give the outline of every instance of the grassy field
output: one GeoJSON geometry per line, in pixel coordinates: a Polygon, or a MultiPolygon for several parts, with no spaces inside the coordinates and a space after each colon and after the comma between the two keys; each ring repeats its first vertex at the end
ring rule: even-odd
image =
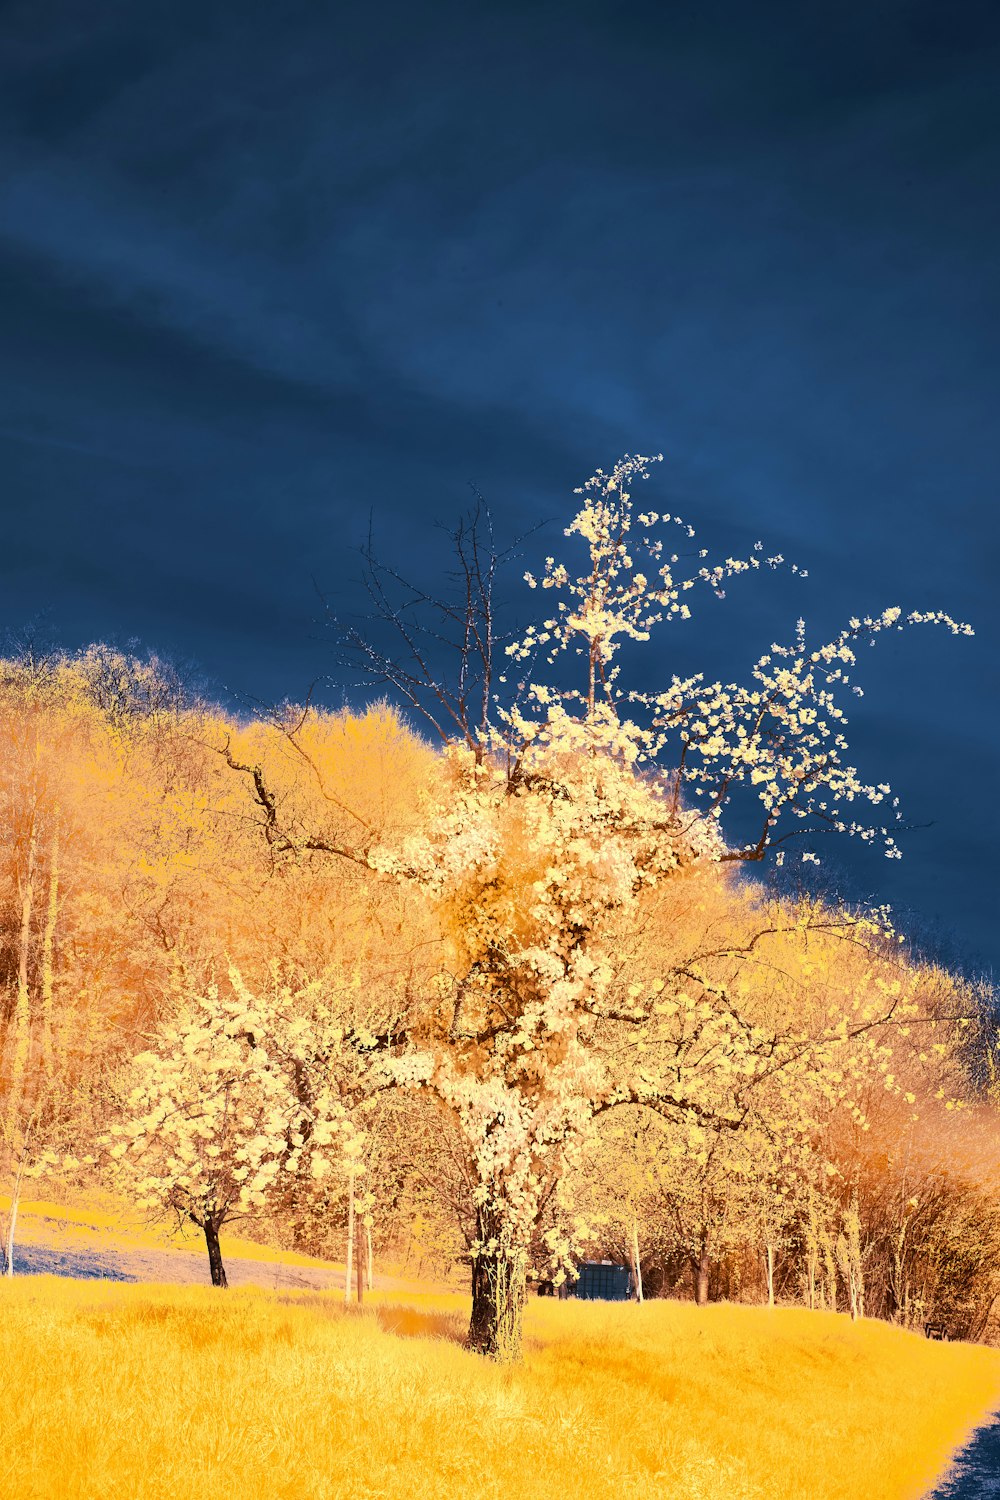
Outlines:
{"type": "Polygon", "coordinates": [[[643,1307],[532,1301],[527,1314],[527,1359],[519,1369],[496,1369],[459,1347],[468,1305],[458,1296],[414,1297],[404,1305],[374,1298],[362,1314],[346,1312],[336,1296],[69,1282],[48,1277],[15,1279],[0,1286],[0,1484],[6,1495],[84,1500],[191,1500],[233,1495],[246,1500],[428,1500],[433,1497],[533,1500],[653,1500],[910,1500],[928,1488],[972,1423],[1000,1399],[1000,1354],[974,1346],[933,1344],[885,1325],[802,1311],[654,1302],[643,1307]]]}

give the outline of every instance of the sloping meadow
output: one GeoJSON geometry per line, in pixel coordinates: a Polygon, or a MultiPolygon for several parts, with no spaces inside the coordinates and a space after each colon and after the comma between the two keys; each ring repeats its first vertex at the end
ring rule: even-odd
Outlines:
{"type": "Polygon", "coordinates": [[[496,1367],[461,1348],[469,1302],[459,1296],[416,1297],[401,1306],[374,1297],[360,1316],[332,1296],[279,1297],[249,1288],[224,1295],[206,1289],[84,1284],[32,1277],[0,1286],[0,1397],[4,1414],[0,1477],[6,1493],[63,1500],[203,1500],[206,1494],[237,1495],[244,1500],[423,1500],[459,1496],[472,1500],[540,1500],[627,1495],[646,1500],[916,1500],[931,1484],[974,1422],[1000,1402],[1000,1355],[979,1346],[936,1344],[884,1324],[807,1311],[664,1302],[640,1306],[531,1302],[526,1321],[525,1363],[515,1368],[496,1367]]]}

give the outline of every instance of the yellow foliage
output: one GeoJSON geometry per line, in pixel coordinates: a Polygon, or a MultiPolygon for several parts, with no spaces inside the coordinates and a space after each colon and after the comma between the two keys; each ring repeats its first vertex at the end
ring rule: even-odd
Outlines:
{"type": "Polygon", "coordinates": [[[438,1296],[394,1307],[383,1298],[362,1316],[344,1314],[335,1296],[277,1297],[268,1293],[69,1283],[41,1277],[0,1287],[0,1364],[5,1376],[2,1478],[8,1490],[42,1500],[93,1500],[114,1495],[136,1500],[202,1500],[206,1493],[238,1494],[245,1500],[441,1500],[460,1495],[470,1500],[630,1497],[651,1500],[916,1500],[942,1470],[952,1449],[997,1399],[1000,1357],[979,1347],[934,1344],[881,1324],[816,1313],[663,1303],[640,1307],[532,1302],[527,1313],[525,1365],[502,1369],[465,1351],[455,1341],[467,1318],[467,1298],[438,1296]]]}

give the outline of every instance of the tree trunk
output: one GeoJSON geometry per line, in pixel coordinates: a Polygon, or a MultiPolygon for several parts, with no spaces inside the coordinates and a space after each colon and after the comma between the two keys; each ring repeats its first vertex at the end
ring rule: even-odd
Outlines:
{"type": "Polygon", "coordinates": [[[634,1299],[641,1304],[644,1299],[641,1267],[640,1263],[637,1219],[633,1217],[632,1224],[631,1247],[631,1256],[633,1273],[634,1299]]]}
{"type": "Polygon", "coordinates": [[[817,1279],[819,1267],[819,1243],[814,1194],[810,1186],[808,1201],[808,1215],[805,1234],[806,1276],[806,1293],[807,1305],[810,1310],[815,1310],[818,1304],[817,1291],[817,1279]]]}
{"type": "Polygon", "coordinates": [[[371,1226],[367,1223],[365,1227],[366,1233],[367,1264],[366,1271],[366,1288],[370,1293],[373,1289],[373,1242],[371,1226]]]}
{"type": "Polygon", "coordinates": [[[36,829],[33,821],[28,842],[25,873],[19,879],[20,912],[17,989],[14,1013],[12,1070],[10,1090],[11,1102],[16,1109],[28,1056],[30,1036],[30,1005],[28,981],[29,971],[29,954],[34,893],[34,875],[36,840],[36,829]]]}
{"type": "Polygon", "coordinates": [[[707,1229],[703,1229],[700,1237],[699,1252],[695,1263],[696,1279],[696,1305],[701,1306],[707,1305],[709,1298],[710,1259],[709,1254],[709,1238],[707,1229]]]}
{"type": "Polygon", "coordinates": [[[58,811],[56,807],[49,866],[49,890],[43,936],[41,985],[42,989],[42,1015],[43,1059],[46,1072],[51,1074],[53,1063],[53,1048],[52,1025],[55,936],[58,913],[58,867],[59,845],[58,811]]]}
{"type": "Polygon", "coordinates": [[[18,1182],[12,1195],[3,1251],[3,1274],[8,1277],[12,1277],[14,1273],[13,1254],[16,1223],[19,1203],[20,1186],[18,1182]]]}
{"type": "Polygon", "coordinates": [[[904,1220],[896,1239],[893,1251],[889,1289],[891,1301],[889,1311],[893,1321],[906,1323],[905,1306],[907,1300],[906,1293],[906,1242],[908,1226],[908,1220],[904,1220]]]}
{"type": "Polygon", "coordinates": [[[224,1289],[228,1287],[228,1283],[222,1257],[219,1236],[219,1227],[213,1218],[207,1216],[203,1226],[206,1239],[210,1266],[211,1280],[212,1286],[224,1289]]]}
{"type": "Polygon", "coordinates": [[[767,1304],[769,1308],[774,1308],[775,1304],[774,1289],[774,1246],[768,1242],[765,1247],[765,1258],[767,1289],[767,1304]]]}
{"type": "Polygon", "coordinates": [[[830,1235],[824,1231],[820,1241],[823,1258],[823,1265],[825,1281],[825,1306],[832,1311],[837,1311],[837,1275],[832,1243],[830,1235]]]}
{"type": "Polygon", "coordinates": [[[348,1228],[347,1235],[345,1287],[344,1298],[345,1304],[350,1304],[355,1242],[355,1184],[354,1173],[349,1173],[349,1184],[348,1228]]]}
{"type": "Polygon", "coordinates": [[[21,901],[16,1014],[21,1027],[26,1027],[29,1013],[28,980],[28,963],[34,888],[34,872],[36,841],[36,831],[33,823],[28,842],[25,872],[19,882],[19,893],[21,901]]]}
{"type": "Polygon", "coordinates": [[[472,1263],[472,1312],[467,1342],[470,1349],[503,1363],[517,1362],[521,1357],[523,1312],[526,1295],[527,1256],[523,1247],[505,1244],[506,1237],[486,1214],[480,1214],[478,1225],[480,1243],[494,1247],[477,1254],[472,1263]]]}
{"type": "Polygon", "coordinates": [[[13,1255],[16,1225],[25,1171],[28,1166],[35,1119],[34,1112],[24,1127],[18,1154],[15,1173],[11,1189],[10,1207],[2,1245],[0,1245],[0,1270],[6,1277],[12,1277],[14,1273],[13,1255]]]}

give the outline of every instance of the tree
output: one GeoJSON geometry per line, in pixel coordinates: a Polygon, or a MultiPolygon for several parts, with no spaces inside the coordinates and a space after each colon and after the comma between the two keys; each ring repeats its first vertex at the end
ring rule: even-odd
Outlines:
{"type": "MultiPolygon", "coordinates": [[[[360,863],[419,892],[438,926],[439,961],[432,988],[410,995],[377,1031],[349,1038],[371,1061],[372,1077],[430,1091],[449,1112],[468,1152],[477,1225],[472,1246],[471,1347],[499,1359],[518,1356],[527,1257],[534,1229],[554,1186],[594,1120],[618,1106],[638,1106],[683,1123],[697,1157],[712,1134],[743,1127],[764,1084],[779,1078],[790,1102],[798,1080],[824,1073],[831,1098],[849,1093],[836,1082],[833,1058],[898,1011],[902,1002],[873,986],[852,1015],[810,1026],[752,1024],[743,1014],[729,979],[769,930],[629,976],[615,965],[616,941],[650,899],[700,865],[755,860],[794,835],[826,827],[894,842],[889,827],[870,828],[851,815],[846,804],[885,801],[888,785],[864,783],[850,763],[838,691],[848,685],[854,643],[902,622],[899,609],[853,622],[834,640],[809,652],[801,626],[791,647],[776,647],[754,666],[751,688],[674,677],[663,693],[647,694],[620,688],[615,657],[623,640],[645,641],[656,623],[690,616],[687,595],[700,585],[721,594],[727,579],[760,566],[760,553],[708,566],[703,552],[686,576],[655,530],[681,523],[654,513],[634,514],[628,484],[648,473],[649,459],[625,457],[609,475],[600,471],[583,487],[581,508],[566,532],[588,550],[582,574],[548,558],[541,586],[558,596],[555,612],[506,649],[519,678],[506,702],[490,701],[475,724],[463,686],[450,693],[424,675],[438,700],[453,706],[454,734],[442,723],[441,779],[424,829],[391,846],[363,837],[321,841],[285,827],[261,766],[233,765],[251,778],[272,845],[291,858],[306,847],[360,863]],[[741,785],[757,790],[763,823],[757,840],[732,850],[721,837],[719,816],[741,785]],[[583,687],[559,681],[565,657],[583,657],[583,687]],[[642,1049],[621,1049],[622,1035],[634,1035],[642,1049]],[[537,680],[539,659],[555,681],[537,680]]],[[[854,916],[820,916],[877,954],[885,924],[854,916]]],[[[927,613],[907,618],[967,630],[946,615],[927,613]]],[[[469,628],[460,647],[482,653],[482,635],[469,628]]],[[[303,733],[305,717],[284,729],[292,747],[303,733]]],[[[782,1128],[795,1135],[797,1106],[789,1103],[782,1128]]],[[[552,1248],[568,1258],[571,1243],[552,1248]]]]}
{"type": "Polygon", "coordinates": [[[194,1223],[205,1235],[213,1287],[228,1285],[218,1236],[227,1220],[264,1208],[282,1176],[322,1178],[330,1169],[329,1147],[340,1144],[349,1172],[354,1172],[363,1146],[341,1096],[332,1052],[339,1040],[331,1012],[317,998],[315,986],[305,996],[278,989],[259,1007],[235,968],[230,969],[227,993],[211,984],[204,994],[189,997],[188,1009],[157,1032],[154,1049],[137,1055],[128,1068],[121,1092],[121,1118],[104,1141],[106,1173],[141,1207],[194,1223]]]}

